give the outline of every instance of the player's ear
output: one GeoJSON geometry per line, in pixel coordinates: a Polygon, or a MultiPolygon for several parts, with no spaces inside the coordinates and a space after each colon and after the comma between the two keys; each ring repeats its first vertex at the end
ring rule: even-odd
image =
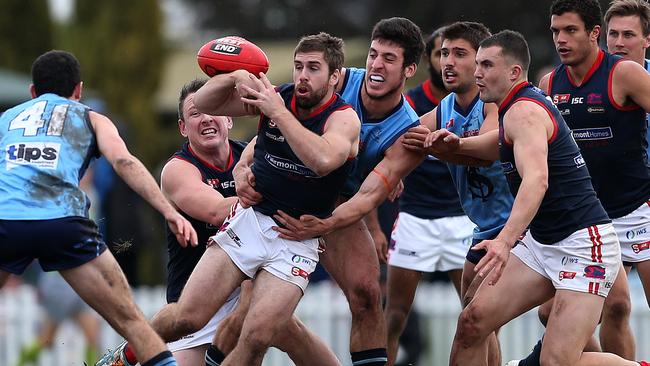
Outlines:
{"type": "Polygon", "coordinates": [[[37,96],[34,84],[30,84],[29,89],[30,93],[32,97],[32,98],[36,98],[37,96]]]}
{"type": "Polygon", "coordinates": [[[329,82],[330,85],[335,86],[337,85],[339,81],[341,76],[341,72],[340,69],[335,69],[333,73],[330,75],[329,82]]]}
{"type": "Polygon", "coordinates": [[[413,63],[405,67],[404,72],[406,78],[410,78],[414,76],[417,70],[417,64],[413,63]]]}
{"type": "Polygon", "coordinates": [[[229,116],[225,116],[226,120],[226,127],[231,130],[234,124],[233,119],[229,116]]]}
{"type": "Polygon", "coordinates": [[[179,118],[178,121],[178,125],[180,134],[184,137],[187,137],[187,134],[185,121],[179,118]]]}
{"type": "Polygon", "coordinates": [[[590,34],[590,39],[593,41],[598,42],[598,38],[600,34],[601,29],[600,25],[595,25],[591,31],[590,34]]]}
{"type": "Polygon", "coordinates": [[[73,90],[72,99],[77,100],[77,101],[81,99],[82,91],[83,87],[83,83],[81,80],[75,87],[73,90]]]}
{"type": "Polygon", "coordinates": [[[644,37],[644,48],[646,48],[650,47],[650,34],[644,37]]]}

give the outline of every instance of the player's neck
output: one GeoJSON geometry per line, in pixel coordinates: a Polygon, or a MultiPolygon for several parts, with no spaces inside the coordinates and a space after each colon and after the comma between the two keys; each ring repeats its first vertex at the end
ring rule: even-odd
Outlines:
{"type": "Polygon", "coordinates": [[[590,51],[588,56],[586,57],[584,61],[577,65],[569,66],[567,68],[570,75],[572,79],[577,85],[581,85],[594,64],[597,60],[601,51],[599,47],[596,44],[590,51]]]}
{"type": "Polygon", "coordinates": [[[478,87],[474,87],[469,90],[465,92],[459,93],[455,93],[455,102],[464,110],[466,110],[475,99],[476,97],[479,93],[478,87]]]}
{"type": "Polygon", "coordinates": [[[227,166],[229,162],[230,158],[230,145],[227,141],[224,145],[219,145],[218,147],[205,149],[194,145],[190,145],[193,153],[200,159],[220,169],[224,170],[228,168],[227,166]]]}
{"type": "Polygon", "coordinates": [[[401,89],[394,90],[385,95],[380,98],[372,98],[367,93],[364,85],[361,92],[361,100],[366,113],[365,112],[365,117],[371,119],[380,119],[385,117],[401,102],[402,98],[401,89]]]}

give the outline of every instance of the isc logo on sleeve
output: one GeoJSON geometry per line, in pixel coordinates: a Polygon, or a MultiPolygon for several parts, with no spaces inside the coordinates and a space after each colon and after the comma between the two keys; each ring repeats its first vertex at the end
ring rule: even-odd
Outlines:
{"type": "Polygon", "coordinates": [[[57,169],[60,147],[60,143],[44,142],[26,142],[24,143],[17,143],[6,146],[5,151],[6,169],[9,170],[20,165],[32,165],[42,169],[57,169]]]}

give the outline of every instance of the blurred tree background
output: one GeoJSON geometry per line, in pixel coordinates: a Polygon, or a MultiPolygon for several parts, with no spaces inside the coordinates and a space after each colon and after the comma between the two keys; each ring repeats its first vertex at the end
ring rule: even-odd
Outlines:
{"type": "MultiPolygon", "coordinates": [[[[364,66],[371,28],[379,19],[395,16],[407,17],[419,25],[425,36],[439,26],[459,20],[480,21],[495,31],[508,28],[522,32],[530,44],[533,60],[530,79],[535,81],[537,71],[544,66],[555,63],[556,59],[550,32],[548,10],[552,0],[531,1],[496,0],[481,2],[467,0],[445,1],[415,1],[331,0],[327,1],[285,0],[0,0],[0,69],[28,74],[34,57],[52,48],[67,49],[76,54],[81,62],[85,93],[104,100],[106,114],[117,122],[131,150],[139,156],[157,177],[159,168],[182,141],[176,127],[176,103],[180,87],[194,77],[203,77],[195,62],[196,50],[208,40],[226,35],[241,35],[257,43],[267,52],[272,65],[269,75],[273,83],[290,82],[293,48],[301,35],[324,31],[346,39],[346,65],[364,66]],[[63,4],[68,4],[71,12],[65,20],[54,16],[63,4]]],[[[162,219],[149,209],[136,209],[129,204],[123,214],[146,218],[139,224],[146,233],[141,240],[155,244],[155,255],[145,252],[138,255],[145,264],[139,272],[144,283],[157,283],[163,279],[160,267],[164,261],[162,219]]],[[[256,122],[238,122],[232,134],[235,138],[246,139],[254,133],[256,122]]],[[[410,86],[426,78],[426,68],[422,66],[410,86]]],[[[600,0],[604,10],[609,3],[605,0],[600,0]]]]}

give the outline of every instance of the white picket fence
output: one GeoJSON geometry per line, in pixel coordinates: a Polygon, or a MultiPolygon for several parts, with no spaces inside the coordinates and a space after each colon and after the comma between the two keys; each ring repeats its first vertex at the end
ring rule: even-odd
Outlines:
{"type": "MultiPolygon", "coordinates": [[[[415,305],[421,316],[421,329],[426,338],[424,355],[421,359],[421,365],[443,366],[447,364],[449,352],[460,308],[456,294],[451,286],[424,284],[418,289],[415,305]]],[[[350,365],[348,343],[350,316],[346,301],[339,289],[328,283],[311,285],[297,310],[298,316],[313,330],[329,344],[344,365],[350,365]]],[[[0,291],[0,366],[15,366],[21,345],[34,339],[43,314],[37,302],[33,288],[25,285],[18,288],[0,291]]],[[[525,355],[543,332],[534,309],[508,324],[501,330],[500,337],[504,361],[525,355]]],[[[64,365],[83,365],[83,337],[73,323],[67,323],[59,331],[53,349],[44,353],[37,366],[64,365]]],[[[632,327],[636,337],[638,359],[650,359],[650,312],[644,298],[642,288],[633,282],[631,287],[633,295],[632,327]]],[[[164,290],[160,288],[140,288],[135,290],[136,301],[147,316],[153,315],[164,303],[164,290]]],[[[264,366],[294,365],[285,355],[272,348],[265,358],[264,366]]],[[[101,341],[104,348],[118,345],[122,339],[104,322],[101,335],[101,341]]]]}

